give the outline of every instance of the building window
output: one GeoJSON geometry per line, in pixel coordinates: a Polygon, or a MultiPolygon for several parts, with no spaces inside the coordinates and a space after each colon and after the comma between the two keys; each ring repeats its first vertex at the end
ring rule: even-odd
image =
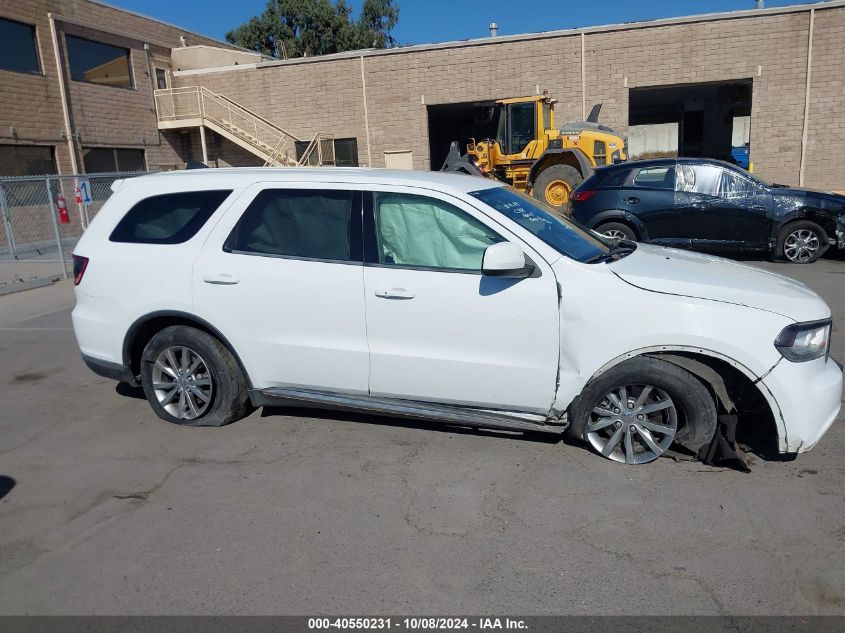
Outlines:
{"type": "Polygon", "coordinates": [[[70,35],[65,35],[71,79],[78,81],[128,88],[133,87],[130,65],[130,49],[110,45],[70,35]]]}
{"type": "Polygon", "coordinates": [[[83,150],[85,173],[117,172],[125,172],[146,171],[145,163],[144,150],[124,148],[87,148],[83,150]]]}
{"type": "Polygon", "coordinates": [[[48,146],[0,145],[0,176],[52,175],[57,173],[54,158],[54,147],[48,146]]]}
{"type": "Polygon", "coordinates": [[[25,73],[40,74],[41,70],[38,56],[36,36],[34,26],[6,19],[0,17],[0,69],[25,73]]]}
{"type": "Polygon", "coordinates": [[[167,89],[167,75],[166,70],[162,68],[156,67],[155,71],[156,89],[167,89]]]}
{"type": "Polygon", "coordinates": [[[359,166],[357,140],[356,138],[343,138],[341,139],[335,139],[334,143],[335,151],[335,164],[338,166],[351,167],[355,167],[359,166]]]}

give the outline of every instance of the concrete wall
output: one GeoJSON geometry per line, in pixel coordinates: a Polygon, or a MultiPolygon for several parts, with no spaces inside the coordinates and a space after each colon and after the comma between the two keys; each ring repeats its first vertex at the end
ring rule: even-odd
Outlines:
{"type": "Polygon", "coordinates": [[[815,23],[813,43],[807,142],[807,150],[805,158],[805,182],[818,187],[845,192],[845,10],[824,10],[815,12],[815,23]]]}
{"type": "Polygon", "coordinates": [[[665,156],[677,156],[678,151],[679,129],[679,123],[662,123],[631,126],[628,130],[628,154],[631,159],[636,159],[644,156],[648,157],[665,156]]]}
{"type": "Polygon", "coordinates": [[[177,70],[187,70],[257,63],[262,61],[262,56],[257,53],[228,49],[217,46],[195,45],[176,48],[172,49],[171,57],[173,68],[177,70]]]}
{"type": "MultiPolygon", "coordinates": [[[[530,94],[547,89],[556,98],[558,123],[582,118],[582,98],[587,110],[595,103],[604,103],[600,120],[626,133],[628,126],[629,88],[747,79],[753,80],[751,148],[757,174],[785,183],[798,183],[801,160],[810,11],[804,11],[725,14],[709,19],[638,24],[584,33],[584,92],[582,87],[581,33],[568,32],[426,47],[363,53],[364,82],[361,78],[362,59],[345,56],[271,63],[222,73],[177,74],[176,85],[204,85],[243,103],[265,117],[306,138],[318,130],[358,138],[361,164],[369,163],[362,94],[366,88],[371,159],[374,166],[383,166],[385,151],[413,149],[415,168],[429,169],[426,105],[492,99],[530,94]]],[[[845,142],[845,92],[842,81],[845,6],[816,9],[809,139],[805,185],[845,188],[845,142]],[[827,138],[839,139],[832,148],[827,138]],[[840,159],[826,160],[832,153],[840,159]]]]}

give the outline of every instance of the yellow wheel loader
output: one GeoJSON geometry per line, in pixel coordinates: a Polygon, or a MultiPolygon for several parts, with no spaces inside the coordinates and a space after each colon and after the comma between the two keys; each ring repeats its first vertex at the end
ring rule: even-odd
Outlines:
{"type": "Polygon", "coordinates": [[[627,160],[626,140],[611,128],[597,123],[601,103],[594,107],[587,121],[568,123],[557,129],[555,125],[554,105],[556,100],[544,95],[498,100],[490,107],[488,115],[497,123],[496,138],[477,141],[470,139],[466,154],[461,155],[457,141],[452,143],[448,155],[441,170],[484,176],[503,181],[517,189],[531,194],[563,215],[568,214],[571,191],[592,174],[595,167],[627,160]]]}

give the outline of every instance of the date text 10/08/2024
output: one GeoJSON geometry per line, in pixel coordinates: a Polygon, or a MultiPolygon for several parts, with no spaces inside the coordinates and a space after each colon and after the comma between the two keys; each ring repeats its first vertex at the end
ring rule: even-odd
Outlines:
{"type": "Polygon", "coordinates": [[[431,631],[448,630],[472,630],[483,631],[506,630],[520,630],[528,628],[524,620],[519,619],[488,617],[471,618],[461,617],[454,618],[438,617],[415,617],[401,618],[373,617],[308,618],[308,630],[394,630],[427,630],[431,631]]]}

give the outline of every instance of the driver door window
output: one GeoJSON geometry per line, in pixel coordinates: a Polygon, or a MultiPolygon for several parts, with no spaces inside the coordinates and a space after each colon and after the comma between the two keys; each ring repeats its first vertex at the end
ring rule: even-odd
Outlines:
{"type": "Polygon", "coordinates": [[[454,206],[437,199],[412,194],[379,192],[374,194],[374,213],[378,264],[420,268],[480,272],[484,250],[492,244],[503,241],[501,237],[486,226],[454,206]]]}
{"type": "Polygon", "coordinates": [[[727,199],[736,201],[744,199],[753,194],[754,188],[751,183],[737,175],[724,170],[719,185],[718,194],[722,197],[727,199]]]}

